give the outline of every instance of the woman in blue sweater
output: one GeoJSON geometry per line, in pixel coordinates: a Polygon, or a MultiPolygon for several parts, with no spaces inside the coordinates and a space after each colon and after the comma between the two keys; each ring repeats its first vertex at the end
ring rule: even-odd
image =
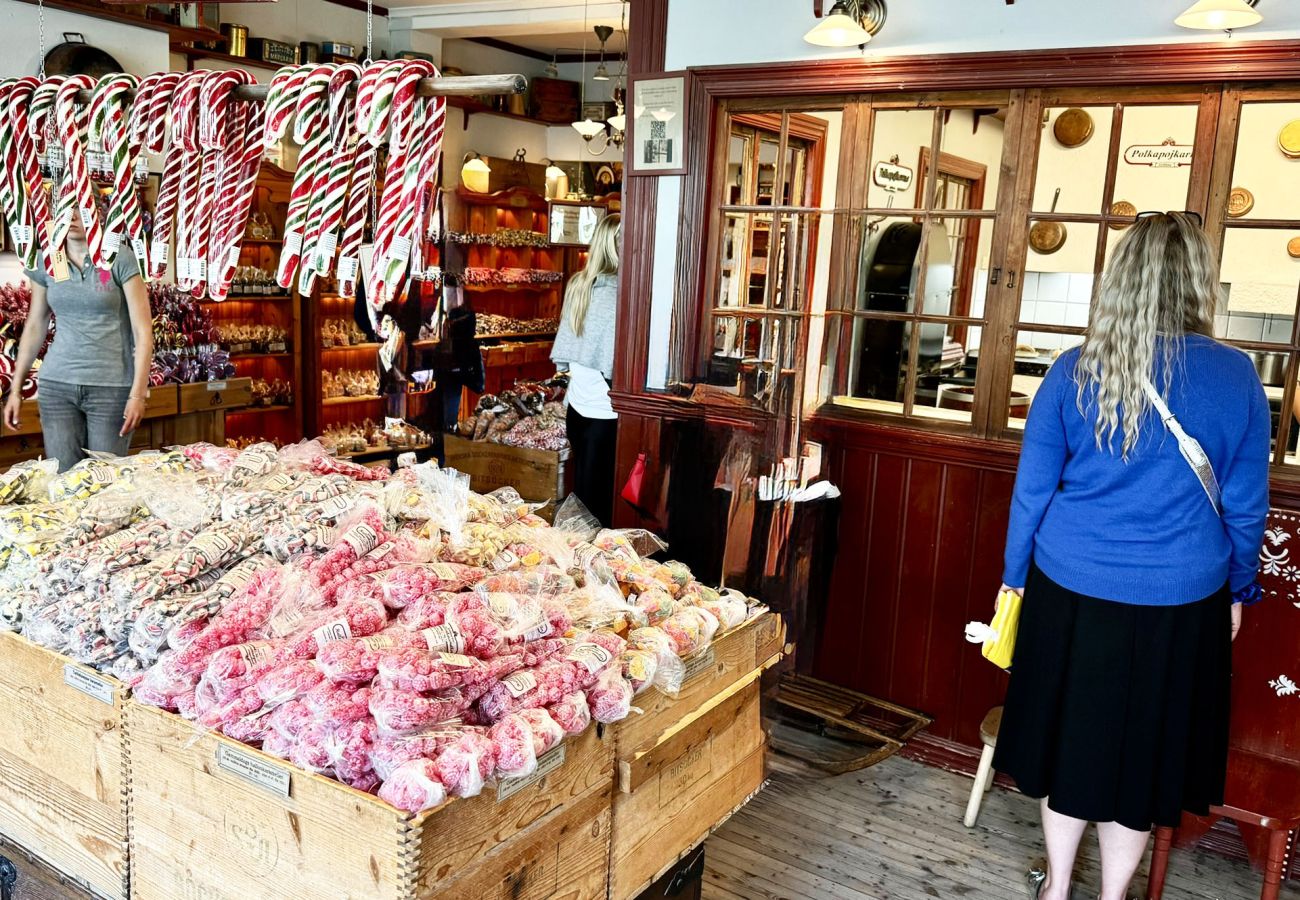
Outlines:
{"type": "Polygon", "coordinates": [[[1027,795],[1041,800],[1049,869],[1030,871],[1030,895],[1041,900],[1068,900],[1076,850],[1088,822],[1097,822],[1102,856],[1102,900],[1123,900],[1154,825],[1177,825],[1184,810],[1201,814],[1222,801],[1226,766],[1232,640],[1241,622],[1241,601],[1254,583],[1268,506],[1270,407],[1248,357],[1211,339],[1219,278],[1210,244],[1194,218],[1184,213],[1143,214],[1116,247],[1083,347],[1064,353],[1045,377],[1029,414],[1011,509],[1003,586],[1025,597],[995,762],[1027,795]],[[1148,379],[1185,432],[1201,444],[1219,487],[1204,485],[1143,388],[1148,379]]]}

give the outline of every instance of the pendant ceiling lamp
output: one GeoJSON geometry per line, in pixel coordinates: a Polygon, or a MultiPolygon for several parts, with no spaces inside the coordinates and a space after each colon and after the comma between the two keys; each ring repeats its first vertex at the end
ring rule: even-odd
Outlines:
{"type": "Polygon", "coordinates": [[[887,12],[884,0],[835,0],[828,13],[822,17],[822,0],[814,0],[814,12],[821,20],[804,35],[804,41],[822,47],[845,48],[865,45],[880,29],[884,22],[887,12]]]}
{"type": "Polygon", "coordinates": [[[1262,21],[1263,16],[1254,9],[1257,0],[1199,0],[1175,19],[1175,24],[1186,28],[1208,30],[1232,30],[1252,26],[1262,21]]]}

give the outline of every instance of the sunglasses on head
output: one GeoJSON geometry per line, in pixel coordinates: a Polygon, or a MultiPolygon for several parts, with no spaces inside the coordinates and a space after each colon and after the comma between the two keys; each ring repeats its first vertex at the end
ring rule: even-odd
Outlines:
{"type": "Polygon", "coordinates": [[[1187,217],[1198,227],[1203,227],[1203,218],[1198,212],[1189,210],[1181,211],[1146,211],[1137,213],[1135,219],[1139,221],[1148,218],[1171,215],[1178,212],[1187,217]]]}

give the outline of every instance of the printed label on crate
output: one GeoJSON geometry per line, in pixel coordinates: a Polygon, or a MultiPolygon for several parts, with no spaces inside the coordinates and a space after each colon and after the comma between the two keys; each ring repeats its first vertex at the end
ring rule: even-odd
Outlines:
{"type": "Polygon", "coordinates": [[[86,671],[73,664],[69,663],[64,665],[64,680],[65,684],[82,693],[108,705],[113,705],[115,689],[113,684],[97,675],[86,671]]]}
{"type": "Polygon", "coordinates": [[[256,786],[281,797],[289,798],[291,790],[291,773],[286,769],[244,751],[222,744],[217,747],[216,759],[219,768],[256,786]]]}
{"type": "Polygon", "coordinates": [[[351,547],[358,558],[365,556],[376,548],[380,542],[379,535],[371,526],[363,522],[352,526],[342,537],[341,541],[351,547]]]}
{"type": "Polygon", "coordinates": [[[565,745],[561,744],[541,756],[537,762],[537,768],[532,774],[520,778],[504,779],[498,783],[497,796],[497,802],[502,802],[520,791],[537,783],[563,765],[565,761],[565,745]]]}
{"type": "Polygon", "coordinates": [[[359,258],[352,256],[339,257],[336,268],[337,272],[337,280],[341,282],[350,282],[356,280],[359,269],[359,258]]]}
{"type": "Polygon", "coordinates": [[[223,381],[211,381],[207,383],[207,390],[210,392],[218,392],[227,390],[228,386],[227,382],[223,381]]]}
{"type": "Polygon", "coordinates": [[[684,661],[684,670],[683,683],[688,682],[712,669],[716,662],[716,654],[713,647],[709,647],[684,661]]]}
{"type": "Polygon", "coordinates": [[[534,674],[527,671],[521,671],[503,679],[502,683],[513,698],[517,699],[537,687],[538,682],[534,674]]]}
{"type": "Polygon", "coordinates": [[[449,623],[425,629],[421,633],[425,639],[428,649],[435,652],[463,653],[465,646],[464,635],[453,625],[449,623]]]}
{"type": "Polygon", "coordinates": [[[610,663],[613,657],[610,651],[595,643],[580,643],[569,652],[566,659],[583,665],[590,674],[594,675],[610,663]]]}
{"type": "Polygon", "coordinates": [[[353,636],[347,619],[335,619],[313,630],[313,635],[319,648],[335,642],[349,639],[353,636]]]}
{"type": "Polygon", "coordinates": [[[443,652],[438,654],[438,660],[448,666],[459,668],[468,668],[472,667],[477,663],[474,658],[461,654],[443,652]]]}

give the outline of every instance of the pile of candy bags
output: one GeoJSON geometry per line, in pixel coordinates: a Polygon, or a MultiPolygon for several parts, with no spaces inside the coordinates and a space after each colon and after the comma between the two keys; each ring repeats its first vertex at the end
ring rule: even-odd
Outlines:
{"type": "Polygon", "coordinates": [[[391,473],[336,460],[315,441],[285,447],[257,444],[242,450],[199,444],[128,458],[90,458],[60,476],[50,462],[22,463],[0,476],[0,626],[124,680],[142,702],[177,712],[187,719],[415,812],[477,793],[494,780],[527,776],[565,736],[629,716],[636,695],[652,687],[675,695],[685,674],[683,659],[763,610],[751,600],[698,583],[684,564],[650,559],[667,548],[647,532],[601,530],[578,503],[562,505],[552,527],[511,489],[477,496],[463,475],[425,463],[391,473]]]}

